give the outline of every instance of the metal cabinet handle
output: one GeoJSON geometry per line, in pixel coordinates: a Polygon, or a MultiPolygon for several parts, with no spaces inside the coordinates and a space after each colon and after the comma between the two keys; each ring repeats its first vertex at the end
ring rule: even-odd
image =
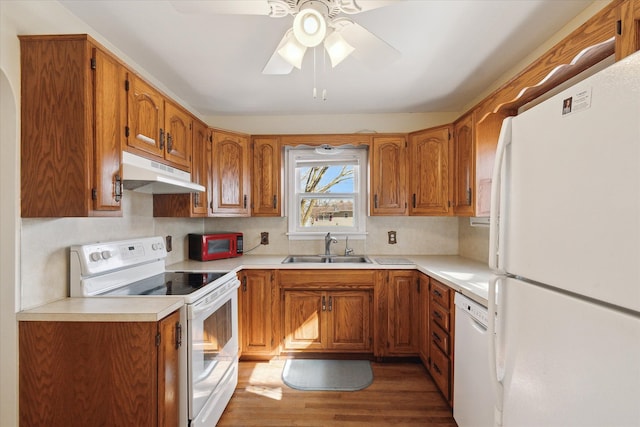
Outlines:
{"type": "Polygon", "coordinates": [[[416,208],[416,196],[415,192],[412,196],[413,209],[414,208],[416,208]]]}
{"type": "Polygon", "coordinates": [[[181,347],[182,343],[182,325],[178,322],[176,322],[175,327],[176,334],[175,344],[175,348],[178,349],[181,347]]]}
{"type": "Polygon", "coordinates": [[[434,318],[435,317],[439,319],[442,319],[442,317],[439,312],[435,311],[433,311],[434,318]]]}
{"type": "Polygon", "coordinates": [[[273,208],[276,209],[277,207],[277,195],[274,195],[273,198],[273,208]]]}
{"type": "Polygon", "coordinates": [[[329,296],[329,306],[328,311],[330,311],[331,313],[332,309],[332,296],[329,296]]]}
{"type": "Polygon", "coordinates": [[[378,196],[376,193],[374,196],[374,208],[378,208],[378,196]]]}
{"type": "Polygon", "coordinates": [[[442,342],[442,340],[437,333],[433,332],[432,335],[436,341],[441,342],[442,342]]]}
{"type": "Polygon", "coordinates": [[[167,133],[167,151],[169,154],[172,150],[172,145],[173,147],[172,141],[172,137],[170,133],[167,133]]]}
{"type": "Polygon", "coordinates": [[[472,190],[473,189],[469,188],[467,190],[467,204],[470,205],[471,205],[472,199],[472,190]]]}
{"type": "Polygon", "coordinates": [[[322,296],[321,304],[322,308],[322,311],[326,311],[326,303],[325,296],[322,296]]]}
{"type": "Polygon", "coordinates": [[[121,175],[115,175],[114,182],[114,199],[116,202],[120,202],[122,198],[122,180],[120,176],[121,175]]]}
{"type": "Polygon", "coordinates": [[[164,150],[165,142],[165,134],[163,129],[161,127],[159,131],[159,135],[160,147],[159,145],[160,150],[164,150]]]}
{"type": "Polygon", "coordinates": [[[244,195],[243,200],[243,206],[246,210],[247,206],[247,195],[244,195]]]}

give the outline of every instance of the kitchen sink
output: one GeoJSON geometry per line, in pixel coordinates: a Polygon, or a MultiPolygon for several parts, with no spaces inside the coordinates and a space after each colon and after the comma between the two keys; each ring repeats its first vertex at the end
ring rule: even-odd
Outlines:
{"type": "Polygon", "coordinates": [[[361,255],[347,255],[343,256],[339,255],[290,255],[282,261],[283,264],[294,263],[371,263],[368,257],[361,255]]]}

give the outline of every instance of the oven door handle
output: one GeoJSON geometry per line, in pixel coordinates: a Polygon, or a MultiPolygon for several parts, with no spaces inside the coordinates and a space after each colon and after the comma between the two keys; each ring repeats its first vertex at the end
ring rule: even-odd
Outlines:
{"type": "Polygon", "coordinates": [[[193,304],[191,312],[191,320],[197,317],[203,313],[209,312],[213,312],[220,307],[229,299],[229,295],[233,295],[240,286],[240,281],[236,279],[233,282],[234,286],[227,291],[222,294],[217,296],[208,301],[208,297],[203,301],[193,304]]]}

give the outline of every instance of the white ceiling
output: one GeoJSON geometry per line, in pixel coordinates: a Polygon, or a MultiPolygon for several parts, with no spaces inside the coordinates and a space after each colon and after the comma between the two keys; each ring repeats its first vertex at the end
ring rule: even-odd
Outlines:
{"type": "Polygon", "coordinates": [[[178,13],[169,1],[62,0],[61,3],[169,88],[202,115],[230,115],[392,113],[459,111],[504,73],[591,4],[589,0],[405,0],[393,5],[349,16],[402,53],[398,60],[373,70],[350,56],[335,68],[317,66],[317,90],[327,89],[327,100],[313,99],[313,52],[308,50],[301,70],[294,69],[290,75],[262,75],[262,70],[287,29],[291,27],[293,17],[277,18],[254,15],[218,15],[178,13]]]}

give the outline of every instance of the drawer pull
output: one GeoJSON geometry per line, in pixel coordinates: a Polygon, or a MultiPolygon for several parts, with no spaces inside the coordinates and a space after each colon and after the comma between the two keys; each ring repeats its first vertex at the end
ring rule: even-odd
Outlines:
{"type": "Polygon", "coordinates": [[[438,318],[438,319],[442,320],[442,316],[439,312],[435,311],[433,313],[434,317],[438,318]]]}
{"type": "Polygon", "coordinates": [[[441,298],[442,298],[442,294],[436,289],[433,289],[433,294],[438,297],[441,298]]]}
{"type": "Polygon", "coordinates": [[[432,335],[436,341],[437,340],[438,342],[442,342],[442,340],[437,333],[433,332],[432,335]]]}
{"type": "Polygon", "coordinates": [[[439,374],[442,374],[442,372],[439,367],[438,367],[436,363],[433,363],[433,367],[435,371],[439,374]]]}

